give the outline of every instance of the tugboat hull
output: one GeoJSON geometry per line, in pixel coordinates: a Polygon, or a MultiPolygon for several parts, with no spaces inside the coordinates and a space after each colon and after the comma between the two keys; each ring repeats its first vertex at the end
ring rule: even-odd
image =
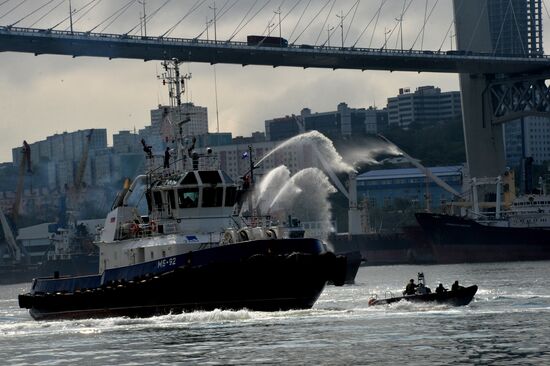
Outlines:
{"type": "Polygon", "coordinates": [[[327,281],[331,280],[343,285],[345,277],[346,265],[345,258],[324,251],[320,242],[313,239],[293,239],[289,240],[265,240],[212,248],[160,260],[149,264],[149,270],[144,272],[143,265],[110,270],[101,275],[69,278],[35,280],[32,292],[19,296],[20,306],[29,309],[33,319],[68,319],[116,316],[143,317],[199,310],[228,309],[244,309],[263,311],[273,311],[311,308],[321,293],[327,281]]]}

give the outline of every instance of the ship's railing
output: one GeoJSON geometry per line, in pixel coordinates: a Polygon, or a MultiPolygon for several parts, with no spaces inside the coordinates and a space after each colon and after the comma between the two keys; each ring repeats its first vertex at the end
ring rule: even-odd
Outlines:
{"type": "Polygon", "coordinates": [[[252,216],[240,216],[247,227],[268,227],[273,226],[274,222],[271,217],[272,216],[265,215],[267,216],[258,216],[254,215],[252,216]]]}
{"type": "Polygon", "coordinates": [[[186,155],[179,159],[171,160],[168,168],[164,168],[164,157],[160,156],[156,156],[146,157],[146,161],[145,165],[148,176],[149,174],[153,179],[158,178],[163,178],[175,175],[182,174],[183,172],[197,170],[220,170],[220,164],[219,155],[215,153],[210,153],[208,154],[199,154],[195,159],[186,155]]]}

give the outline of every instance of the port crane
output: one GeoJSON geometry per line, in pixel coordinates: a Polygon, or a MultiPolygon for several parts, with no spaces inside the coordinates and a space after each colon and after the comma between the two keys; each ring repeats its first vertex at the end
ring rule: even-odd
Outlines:
{"type": "Polygon", "coordinates": [[[3,211],[0,206],[0,221],[4,234],[5,239],[8,245],[8,248],[10,252],[11,256],[16,263],[20,262],[22,257],[22,251],[19,245],[16,241],[14,235],[5,215],[3,211]]]}
{"type": "MultiPolygon", "coordinates": [[[[24,182],[26,173],[32,173],[31,164],[31,152],[30,147],[26,141],[23,141],[22,156],[19,165],[18,176],[14,201],[12,207],[12,223],[16,226],[18,221],[20,208],[24,189],[24,182]]],[[[8,220],[2,209],[0,207],[0,224],[1,224],[11,257],[15,263],[20,263],[22,259],[22,254],[26,251],[17,242],[12,228],[8,222],[8,220]]]]}
{"type": "Polygon", "coordinates": [[[86,139],[83,148],[82,154],[78,164],[72,189],[69,190],[68,194],[70,202],[70,206],[72,210],[77,210],[78,206],[80,202],[80,194],[82,189],[84,185],[83,177],[85,172],[88,159],[91,142],[92,135],[94,130],[92,128],[89,133],[86,135],[86,139]]]}
{"type": "Polygon", "coordinates": [[[24,181],[26,172],[32,173],[31,164],[31,160],[30,147],[25,140],[23,142],[22,155],[19,166],[18,178],[15,195],[15,198],[12,209],[12,219],[15,226],[18,219],[22,198],[24,187],[24,181]]]}

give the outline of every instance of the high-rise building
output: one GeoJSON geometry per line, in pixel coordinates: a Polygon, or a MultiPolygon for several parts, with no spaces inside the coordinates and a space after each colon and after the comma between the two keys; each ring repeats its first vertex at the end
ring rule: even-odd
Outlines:
{"type": "Polygon", "coordinates": [[[139,131],[140,138],[145,139],[148,145],[152,146],[155,155],[162,153],[167,145],[171,144],[176,132],[173,127],[166,122],[165,116],[168,116],[173,125],[181,123],[182,128],[181,132],[183,136],[199,136],[208,133],[207,107],[196,106],[192,103],[184,103],[179,107],[161,106],[160,104],[157,109],[151,111],[151,125],[139,131]]]}
{"type": "Polygon", "coordinates": [[[299,116],[294,115],[265,121],[266,131],[266,139],[269,141],[277,141],[287,139],[304,132],[316,130],[333,139],[348,138],[351,136],[357,136],[369,134],[374,134],[380,132],[388,126],[388,113],[386,109],[381,110],[371,107],[367,109],[363,108],[351,108],[345,103],[340,103],[337,107],[336,111],[313,113],[309,108],[303,108],[299,116]]]}
{"type": "Polygon", "coordinates": [[[389,125],[403,128],[407,128],[411,123],[420,124],[438,122],[442,122],[453,119],[460,118],[461,114],[461,105],[460,92],[456,91],[445,92],[441,92],[441,89],[433,86],[420,86],[415,92],[411,92],[409,88],[401,88],[397,96],[389,98],[387,106],[389,117],[389,125]]]}
{"type": "Polygon", "coordinates": [[[119,131],[118,133],[113,135],[113,149],[115,153],[121,153],[140,152],[142,149],[142,144],[141,146],[139,135],[130,131],[119,131]]]}
{"type": "Polygon", "coordinates": [[[504,127],[504,135],[506,158],[508,165],[512,167],[520,167],[522,159],[526,157],[532,157],[535,164],[542,164],[545,162],[550,162],[550,121],[547,117],[531,116],[507,123],[504,127]]]}
{"type": "MultiPolygon", "coordinates": [[[[542,0],[488,0],[488,10],[491,40],[495,54],[511,55],[543,54],[542,33],[542,0]]],[[[545,117],[531,116],[521,118],[505,124],[503,130],[506,164],[512,167],[520,167],[523,158],[532,157],[535,164],[541,164],[546,161],[550,161],[550,119],[545,117]]]]}
{"type": "Polygon", "coordinates": [[[496,54],[509,55],[543,54],[542,33],[542,5],[541,0],[488,0],[488,10],[491,39],[493,46],[493,50],[496,54]]]}

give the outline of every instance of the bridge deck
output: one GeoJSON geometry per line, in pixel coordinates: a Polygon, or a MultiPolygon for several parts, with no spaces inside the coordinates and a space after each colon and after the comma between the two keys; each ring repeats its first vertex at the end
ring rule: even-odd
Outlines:
{"type": "Polygon", "coordinates": [[[75,57],[83,56],[151,60],[164,60],[170,58],[177,58],[183,61],[248,65],[260,65],[317,68],[375,70],[480,74],[515,74],[544,72],[550,69],[550,60],[547,56],[527,57],[508,57],[479,54],[436,51],[398,50],[359,48],[324,47],[304,45],[291,45],[283,47],[250,46],[244,42],[210,41],[195,39],[148,37],[97,33],[74,32],[10,27],[0,27],[0,52],[24,52],[28,53],[69,55],[75,57]]]}

